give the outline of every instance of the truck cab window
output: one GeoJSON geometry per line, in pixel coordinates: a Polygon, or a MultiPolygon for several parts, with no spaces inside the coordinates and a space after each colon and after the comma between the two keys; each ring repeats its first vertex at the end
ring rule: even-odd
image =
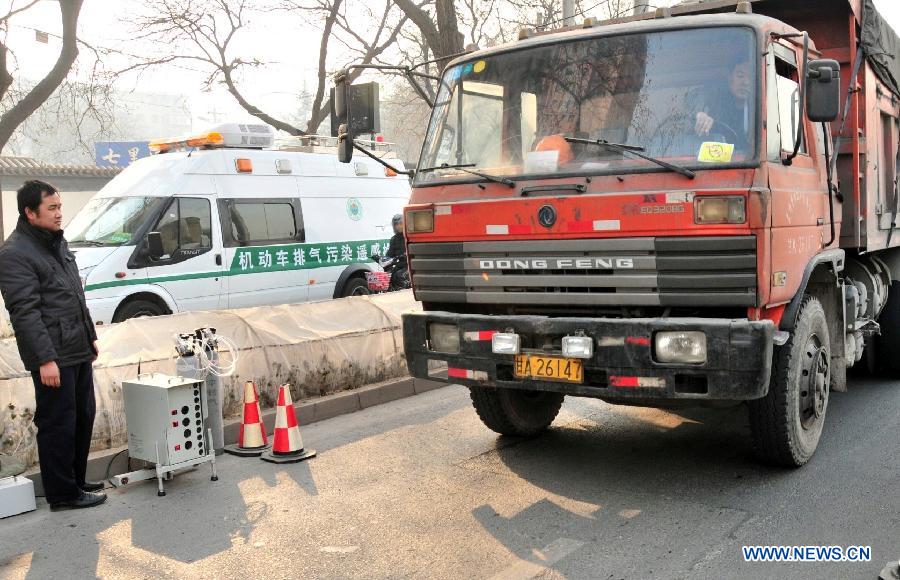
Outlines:
{"type": "MultiPolygon", "coordinates": [[[[796,66],[780,58],[775,59],[775,76],[778,111],[777,130],[780,136],[781,152],[793,152],[798,125],[802,123],[802,117],[799,99],[799,92],[798,75],[796,66]]],[[[805,134],[801,134],[801,143],[799,152],[804,155],[807,151],[805,134]]]]}
{"type": "Polygon", "coordinates": [[[209,201],[201,198],[174,198],[166,209],[155,228],[162,235],[164,254],[173,258],[178,251],[195,253],[199,250],[208,250],[212,247],[211,234],[211,213],[209,201]]]}

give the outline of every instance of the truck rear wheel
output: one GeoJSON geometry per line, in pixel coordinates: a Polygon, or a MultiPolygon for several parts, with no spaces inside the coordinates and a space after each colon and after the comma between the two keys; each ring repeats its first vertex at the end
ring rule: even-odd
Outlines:
{"type": "Polygon", "coordinates": [[[565,396],[559,393],[498,388],[470,387],[470,394],[473,405],[483,423],[492,430],[502,435],[525,436],[533,436],[543,432],[557,416],[565,396]]]}
{"type": "Polygon", "coordinates": [[[878,319],[880,327],[880,335],[873,337],[874,343],[870,346],[874,347],[874,368],[891,377],[900,378],[900,359],[898,355],[900,351],[900,282],[893,280],[888,296],[887,301],[878,319]]]}
{"type": "Polygon", "coordinates": [[[830,370],[830,342],[826,315],[818,299],[807,296],[800,310],[795,328],[789,341],[775,350],[773,367],[768,394],[760,399],[749,401],[750,423],[756,454],[766,463],[797,468],[809,461],[816,449],[823,429],[829,396],[830,370]]]}

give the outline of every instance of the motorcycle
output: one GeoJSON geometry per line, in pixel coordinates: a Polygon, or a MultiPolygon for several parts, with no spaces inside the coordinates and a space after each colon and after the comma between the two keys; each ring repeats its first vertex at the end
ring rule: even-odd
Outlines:
{"type": "Polygon", "coordinates": [[[409,274],[407,257],[406,254],[392,258],[383,258],[379,256],[372,256],[373,261],[379,264],[383,271],[377,272],[367,272],[366,277],[367,283],[370,293],[379,293],[403,290],[411,288],[411,283],[409,274]]]}

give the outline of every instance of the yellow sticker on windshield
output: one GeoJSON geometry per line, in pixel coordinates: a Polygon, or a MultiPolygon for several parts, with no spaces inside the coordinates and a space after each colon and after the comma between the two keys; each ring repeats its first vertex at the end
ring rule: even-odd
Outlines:
{"type": "Polygon", "coordinates": [[[481,73],[486,67],[486,62],[483,60],[479,61],[477,61],[474,65],[473,69],[476,74],[481,73]]]}
{"type": "Polygon", "coordinates": [[[731,161],[734,150],[734,144],[718,142],[707,142],[701,144],[697,159],[701,162],[720,163],[726,163],[731,161]]]}

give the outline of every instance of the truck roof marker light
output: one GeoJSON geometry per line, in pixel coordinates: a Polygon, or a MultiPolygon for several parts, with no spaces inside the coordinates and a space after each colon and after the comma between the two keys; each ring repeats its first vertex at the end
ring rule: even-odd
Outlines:
{"type": "Polygon", "coordinates": [[[241,173],[253,173],[252,160],[248,158],[237,158],[235,161],[236,172],[241,173]]]}
{"type": "Polygon", "coordinates": [[[735,12],[739,14],[752,14],[752,7],[750,1],[742,1],[737,3],[736,7],[735,12]]]}
{"type": "Polygon", "coordinates": [[[630,336],[625,338],[625,342],[632,345],[648,347],[650,346],[650,339],[646,337],[636,336],[630,336]]]}
{"type": "Polygon", "coordinates": [[[394,177],[398,175],[398,173],[394,170],[390,168],[385,166],[384,169],[384,173],[386,177],[394,177]]]}

